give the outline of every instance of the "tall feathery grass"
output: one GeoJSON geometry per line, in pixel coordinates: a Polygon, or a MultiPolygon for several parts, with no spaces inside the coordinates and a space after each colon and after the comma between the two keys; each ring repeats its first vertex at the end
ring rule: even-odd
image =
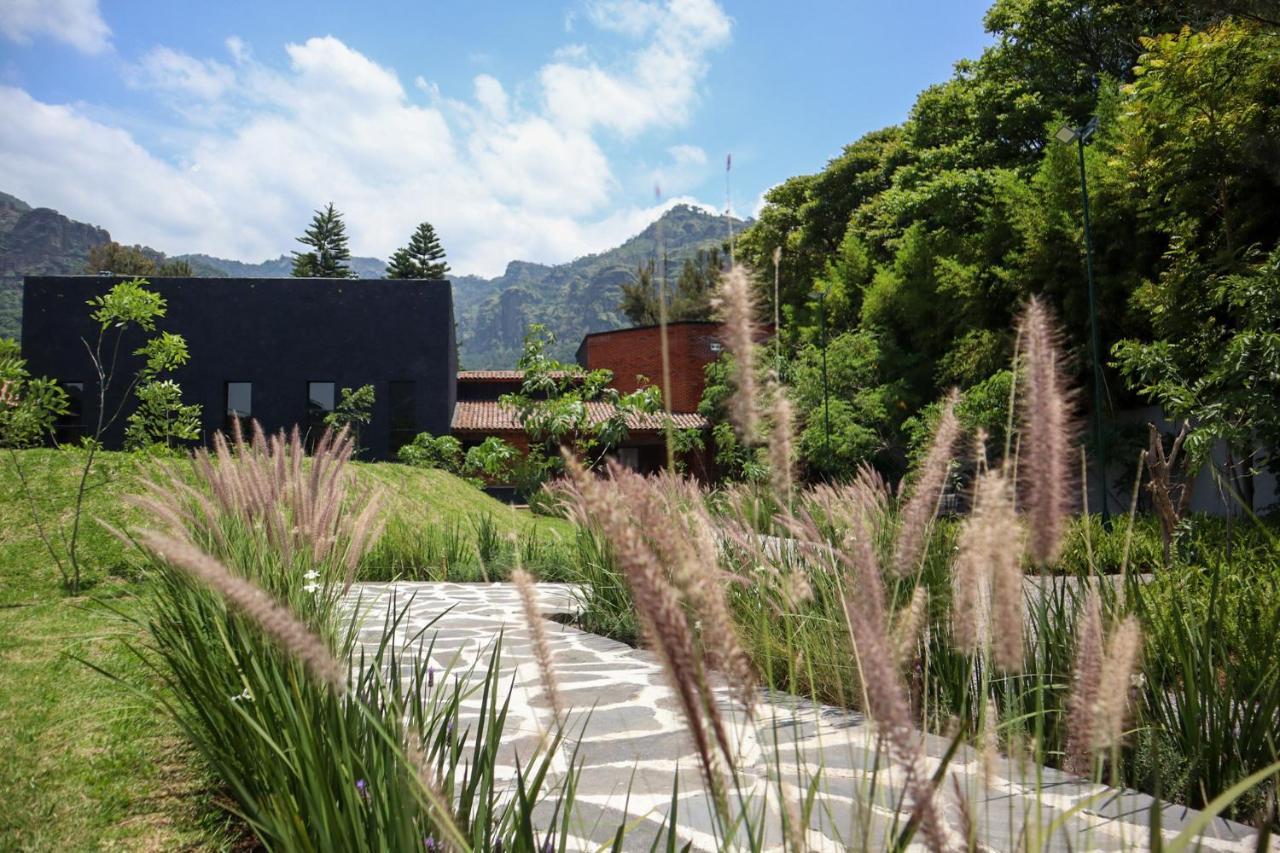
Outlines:
{"type": "Polygon", "coordinates": [[[228,807],[269,850],[537,850],[549,841],[553,827],[536,829],[530,815],[549,797],[555,808],[571,806],[572,774],[559,773],[555,788],[548,774],[564,734],[556,732],[539,752],[523,757],[522,772],[513,780],[498,758],[507,710],[498,668],[501,638],[495,638],[488,667],[438,674],[432,667],[431,625],[410,630],[404,601],[368,616],[377,630],[362,640],[350,598],[344,596],[378,529],[377,494],[353,489],[349,465],[353,441],[344,433],[325,435],[308,458],[298,435],[265,437],[256,428],[251,441],[215,439],[213,453],[197,452],[193,459],[196,486],[173,468],[151,481],[138,502],[151,516],[154,526],[131,537],[150,558],[156,589],[141,617],[151,642],[138,652],[165,684],[153,697],[177,722],[225,786],[228,807]]]}
{"type": "MultiPolygon", "coordinates": [[[[751,807],[725,799],[735,789],[735,765],[706,685],[714,671],[742,689],[755,682],[836,705],[861,709],[874,721],[888,757],[904,780],[906,826],[889,847],[918,834],[930,849],[955,849],[973,841],[974,804],[921,765],[919,731],[954,732],[980,747],[989,765],[999,750],[1107,783],[1125,784],[1260,824],[1273,823],[1280,720],[1279,655],[1267,654],[1254,686],[1242,679],[1241,644],[1230,646],[1195,626],[1163,582],[1148,584],[1130,570],[1133,529],[1107,534],[1074,517],[1078,489],[1073,394],[1066,384],[1058,335],[1044,303],[1032,299],[1019,321],[1016,397],[1010,403],[1018,441],[994,464],[982,436],[972,442],[971,512],[961,520],[938,518],[944,491],[963,445],[953,394],[946,400],[929,450],[915,480],[897,495],[869,468],[845,484],[820,484],[795,494],[789,407],[781,390],[768,382],[763,396],[751,369],[754,316],[747,277],[738,269],[725,277],[721,301],[728,347],[736,360],[730,415],[744,443],[768,442],[771,481],[706,493],[667,474],[647,479],[611,465],[601,477],[574,466],[566,493],[591,549],[581,557],[585,626],[619,633],[635,630],[625,615],[635,611],[641,641],[658,653],[678,696],[722,824],[721,838],[753,839],[751,807]],[[1110,565],[1123,569],[1118,577],[1099,572],[1094,546],[1110,565]],[[1045,572],[1065,560],[1078,568],[1067,575],[1045,572]],[[708,582],[718,594],[699,597],[708,582]],[[763,440],[759,423],[773,423],[763,440]]],[[[751,697],[740,691],[740,710],[751,713],[751,697]]],[[[1023,827],[1028,837],[1044,838],[1043,827],[1023,827]]],[[[1280,560],[1271,551],[1272,577],[1280,577],[1280,560]]]]}
{"type": "MultiPolygon", "coordinates": [[[[821,754],[786,763],[774,751],[762,782],[749,776],[736,733],[759,720],[762,688],[862,711],[871,722],[877,756],[851,810],[851,848],[959,850],[979,845],[983,803],[946,773],[952,757],[967,740],[991,773],[1002,753],[1112,784],[1129,784],[1262,824],[1274,818],[1280,679],[1275,656],[1240,654],[1280,632],[1274,587],[1215,568],[1191,583],[1208,597],[1185,600],[1173,580],[1142,582],[1130,568],[1133,520],[1114,559],[1125,571],[1105,577],[1094,562],[1117,539],[1075,520],[1073,405],[1049,311],[1033,300],[1019,323],[1015,414],[1019,441],[994,463],[982,437],[966,443],[950,396],[918,476],[896,491],[868,467],[847,482],[796,487],[791,406],[780,383],[755,380],[751,280],[737,268],[724,277],[722,300],[736,391],[730,410],[744,444],[768,444],[769,480],[712,493],[669,472],[647,478],[613,464],[590,472],[569,455],[558,492],[579,530],[571,544],[505,540],[488,520],[436,529],[381,523],[378,494],[352,488],[349,437],[326,435],[308,459],[298,435],[223,439],[193,457],[195,486],[177,470],[161,471],[138,500],[154,523],[131,537],[150,557],[156,592],[142,617],[152,642],[140,651],[166,685],[155,695],[226,785],[228,806],[268,848],[313,850],[565,850],[576,774],[554,774],[568,719],[530,575],[577,580],[585,627],[645,645],[657,655],[691,740],[720,849],[808,849],[821,810],[813,802],[824,772],[821,754]],[[430,668],[432,624],[410,632],[404,605],[377,615],[382,629],[362,641],[351,588],[357,578],[492,579],[511,575],[517,587],[553,724],[512,780],[499,765],[506,716],[496,646],[487,668],[439,676],[430,668]],[[962,453],[972,453],[971,512],[962,519],[941,518],[942,498],[962,453]],[[947,732],[953,740],[946,756],[925,760],[925,732],[947,732]],[[1074,559],[1080,570],[1066,575],[1045,571],[1074,559]],[[888,830],[871,818],[888,810],[888,830]]],[[[1056,830],[1032,813],[1008,831],[1028,850],[1048,843],[1056,830]]],[[[676,847],[679,792],[669,807],[664,843],[676,847]]],[[[1169,846],[1186,846],[1204,822],[1193,822],[1169,846]]],[[[626,825],[615,834],[614,849],[626,847],[626,825]]]]}

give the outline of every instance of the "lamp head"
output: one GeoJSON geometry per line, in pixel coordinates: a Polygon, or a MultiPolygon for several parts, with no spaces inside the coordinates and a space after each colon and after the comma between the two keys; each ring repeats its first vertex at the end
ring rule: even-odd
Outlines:
{"type": "Polygon", "coordinates": [[[1069,125],[1065,125],[1056,132],[1055,137],[1059,142],[1066,143],[1074,142],[1081,133],[1078,129],[1069,125]]]}

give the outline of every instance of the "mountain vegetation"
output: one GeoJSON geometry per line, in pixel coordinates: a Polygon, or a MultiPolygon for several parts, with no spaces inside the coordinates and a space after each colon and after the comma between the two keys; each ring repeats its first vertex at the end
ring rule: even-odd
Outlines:
{"type": "Polygon", "coordinates": [[[539,324],[556,338],[549,356],[561,361],[570,361],[581,338],[588,333],[625,327],[632,324],[622,307],[624,286],[633,284],[642,265],[654,264],[660,277],[663,260],[670,271],[682,270],[686,259],[698,264],[698,252],[719,248],[733,233],[738,234],[748,223],[685,205],[677,205],[641,232],[614,249],[555,266],[512,261],[503,275],[490,280],[471,276],[452,276],[462,362],[467,369],[512,367],[521,356],[526,330],[539,324]]]}
{"type": "Polygon", "coordinates": [[[739,240],[737,256],[755,270],[762,313],[773,314],[774,256],[779,249],[782,336],[806,412],[822,397],[812,369],[824,339],[840,368],[841,400],[874,400],[874,417],[853,416],[831,403],[831,440],[815,441],[808,423],[802,449],[809,467],[832,475],[869,460],[902,471],[937,402],[952,385],[962,389],[961,409],[992,435],[1003,431],[1008,368],[1016,343],[1012,319],[1033,293],[1042,295],[1064,327],[1076,385],[1089,388],[1094,378],[1081,177],[1090,197],[1106,447],[1113,464],[1129,466],[1147,440],[1144,425],[1131,436],[1110,426],[1115,409],[1151,403],[1200,425],[1187,441],[1200,461],[1216,439],[1228,440],[1231,472],[1247,496],[1250,476],[1273,459],[1264,448],[1280,446],[1280,304],[1280,218],[1280,32],[1262,4],[1139,0],[996,0],[984,21],[995,41],[978,59],[959,62],[952,78],[922,91],[904,123],[856,139],[818,173],[790,178],[769,191],[759,220],[739,240]],[[1096,116],[1098,128],[1084,145],[1055,138],[1062,127],[1080,128],[1096,116]],[[850,450],[834,461],[825,447],[850,450]]]}

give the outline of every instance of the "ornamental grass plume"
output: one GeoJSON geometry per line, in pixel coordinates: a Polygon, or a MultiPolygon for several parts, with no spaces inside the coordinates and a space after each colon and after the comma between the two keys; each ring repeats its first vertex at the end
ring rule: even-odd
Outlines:
{"type": "Polygon", "coordinates": [[[1073,461],[1070,395],[1067,390],[1058,335],[1047,308],[1038,298],[1031,298],[1018,325],[1025,373],[1021,394],[1019,463],[1020,501],[1028,520],[1030,557],[1039,564],[1050,563],[1058,557],[1071,508],[1073,491],[1073,461]]]}
{"type": "Polygon", "coordinates": [[[1096,588],[1091,587],[1084,603],[1075,634],[1076,646],[1073,668],[1071,692],[1067,704],[1067,734],[1065,763],[1068,770],[1079,775],[1089,775],[1097,718],[1097,706],[1102,685],[1103,645],[1100,596],[1096,588]]]}
{"type": "Polygon", "coordinates": [[[727,791],[715,750],[719,749],[731,772],[734,766],[733,755],[705,669],[695,647],[694,635],[681,601],[653,547],[651,537],[670,528],[670,521],[660,512],[652,490],[644,486],[643,477],[611,464],[609,480],[597,478],[566,452],[566,469],[574,484],[564,492],[573,503],[573,514],[601,530],[612,546],[632,594],[632,600],[646,640],[659,657],[668,681],[677,696],[696,750],[702,774],[718,813],[728,820],[727,791]]]}
{"type": "Polygon", "coordinates": [[[169,535],[226,551],[228,545],[223,527],[233,520],[251,529],[259,529],[284,566],[301,562],[307,571],[323,569],[331,582],[341,577],[345,588],[352,584],[359,562],[380,534],[382,528],[380,495],[373,490],[352,488],[353,479],[349,466],[355,443],[347,431],[327,431],[317,442],[309,459],[296,427],[287,437],[283,431],[267,438],[255,420],[250,440],[245,440],[238,421],[234,422],[231,442],[221,433],[214,434],[212,451],[197,448],[191,462],[197,481],[207,488],[193,488],[179,472],[167,466],[161,469],[166,475],[154,481],[144,481],[145,493],[134,502],[165,523],[169,535]]]}
{"type": "Polygon", "coordinates": [[[537,607],[536,594],[532,578],[522,567],[517,567],[512,573],[512,578],[520,597],[524,617],[530,636],[534,656],[537,663],[544,693],[551,709],[555,726],[559,731],[565,720],[565,708],[559,692],[557,679],[554,672],[552,654],[543,619],[537,607]]]}
{"type": "Polygon", "coordinates": [[[1091,746],[1095,753],[1118,745],[1121,741],[1128,713],[1129,700],[1132,692],[1132,681],[1141,648],[1141,630],[1135,617],[1129,616],[1113,629],[1101,669],[1100,692],[1095,713],[1094,733],[1091,746]]]}
{"type": "Polygon", "coordinates": [[[748,444],[754,443],[757,432],[759,417],[754,362],[756,309],[752,287],[744,267],[734,265],[722,276],[720,291],[715,301],[724,323],[725,345],[734,360],[732,378],[735,388],[729,403],[730,418],[741,440],[748,444]]]}
{"type": "Polygon", "coordinates": [[[1025,536],[1014,506],[1014,487],[1002,468],[979,473],[975,486],[974,507],[960,529],[957,556],[953,566],[953,593],[952,630],[956,645],[973,655],[989,646],[997,666],[1011,672],[1021,671],[1023,659],[1024,596],[1022,586],[1021,555],[1025,536]]]}
{"type": "Polygon", "coordinates": [[[793,445],[794,425],[794,410],[782,384],[775,379],[770,382],[772,393],[772,402],[770,414],[771,427],[770,431],[769,454],[771,482],[775,493],[784,504],[790,504],[794,488],[794,449],[793,445]]]}
{"type": "Polygon", "coordinates": [[[251,620],[280,648],[305,665],[312,675],[339,695],[346,692],[347,669],[335,658],[324,642],[285,607],[274,600],[261,588],[249,580],[234,574],[219,562],[189,543],[152,531],[138,533],[138,541],[148,552],[218,593],[231,607],[251,620]]]}
{"type": "Polygon", "coordinates": [[[913,591],[911,601],[895,615],[891,635],[893,643],[895,664],[901,667],[910,661],[926,626],[928,611],[928,594],[925,585],[918,585],[913,591]]]}
{"type": "Polygon", "coordinates": [[[885,588],[865,510],[854,514],[855,526],[846,542],[850,547],[837,552],[838,557],[851,573],[844,598],[844,608],[867,700],[866,714],[878,724],[889,749],[890,758],[905,769],[905,788],[912,802],[913,818],[918,822],[930,851],[952,850],[951,835],[936,797],[936,787],[922,760],[922,744],[913,724],[907,691],[897,667],[894,645],[889,636],[886,617],[885,588]]]}
{"type": "Polygon", "coordinates": [[[954,411],[960,395],[954,388],[945,400],[931,444],[910,497],[902,508],[900,526],[894,550],[892,566],[900,574],[906,574],[915,570],[925,549],[952,464],[955,445],[962,431],[954,411]]]}

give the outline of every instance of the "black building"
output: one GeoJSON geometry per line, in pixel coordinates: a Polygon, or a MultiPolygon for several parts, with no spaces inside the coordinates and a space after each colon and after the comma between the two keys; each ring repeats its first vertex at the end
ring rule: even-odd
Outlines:
{"type": "MultiPolygon", "coordinates": [[[[269,432],[296,426],[317,435],[323,417],[339,401],[341,388],[373,384],[376,394],[372,422],[360,432],[366,458],[387,458],[419,432],[449,433],[456,396],[456,355],[451,286],[447,281],[394,280],[158,278],[150,278],[150,288],[164,296],[168,310],[158,329],[183,335],[187,343],[191,360],[172,376],[183,388],[185,402],[201,404],[205,440],[236,416],[255,418],[269,432]]],[[[97,418],[97,380],[83,341],[94,342],[99,332],[86,301],[129,277],[106,276],[26,277],[23,292],[23,352],[32,375],[58,379],[77,401],[73,414],[59,427],[66,438],[91,429],[97,418]]],[[[132,376],[140,361],[132,353],[143,341],[142,333],[131,333],[121,348],[120,376],[132,376]]],[[[107,448],[118,448],[123,441],[124,415],[104,437],[107,448]]],[[[121,380],[110,387],[107,411],[120,402],[121,380]]]]}

